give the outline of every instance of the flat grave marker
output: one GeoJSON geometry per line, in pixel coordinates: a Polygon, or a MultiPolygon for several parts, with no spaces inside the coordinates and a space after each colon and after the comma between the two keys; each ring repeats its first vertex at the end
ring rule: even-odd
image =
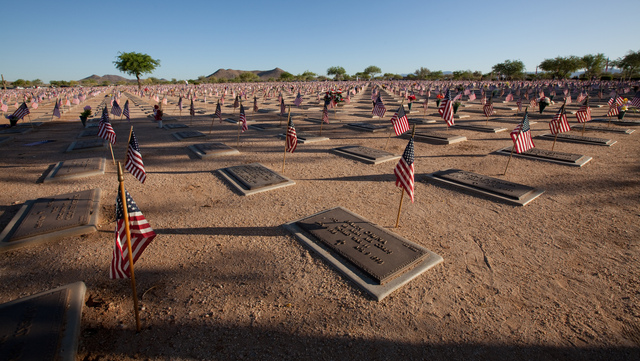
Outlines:
{"type": "MultiPolygon", "coordinates": [[[[466,141],[467,139],[466,137],[458,135],[445,133],[446,132],[439,132],[427,130],[421,130],[420,132],[416,132],[414,140],[419,142],[423,142],[431,144],[442,145],[446,145],[466,141]]],[[[407,132],[401,135],[401,138],[406,139],[411,139],[411,134],[407,132]]]]}
{"type": "Polygon", "coordinates": [[[388,129],[389,129],[390,125],[386,125],[374,124],[366,122],[357,122],[353,123],[349,123],[344,126],[350,129],[368,132],[376,133],[377,132],[382,132],[388,129]]]}
{"type": "MultiPolygon", "coordinates": [[[[313,143],[323,141],[329,140],[329,138],[321,136],[306,132],[297,132],[298,143],[301,144],[313,143]]],[[[287,138],[285,134],[280,134],[279,133],[278,138],[283,139],[287,138]]]]}
{"type": "Polygon", "coordinates": [[[634,120],[630,121],[620,120],[616,118],[610,120],[606,118],[595,118],[590,121],[604,123],[609,123],[621,126],[636,126],[640,125],[640,120],[634,120]]]}
{"type": "Polygon", "coordinates": [[[189,128],[189,126],[185,124],[177,123],[172,123],[168,124],[164,124],[163,128],[167,130],[177,129],[182,128],[189,128]]]}
{"type": "MultiPolygon", "coordinates": [[[[584,126],[585,131],[591,131],[604,132],[622,134],[631,134],[635,132],[635,129],[622,128],[614,127],[608,127],[588,126],[584,126]]],[[[583,126],[579,125],[578,125],[571,127],[571,131],[582,132],[583,128],[583,126]]]]}
{"type": "Polygon", "coordinates": [[[350,158],[358,160],[365,163],[372,164],[377,164],[382,163],[387,161],[396,160],[400,158],[401,156],[378,149],[354,145],[356,146],[345,146],[337,148],[332,149],[333,152],[350,158]]]}
{"type": "Polygon", "coordinates": [[[217,143],[200,143],[191,145],[186,147],[194,153],[201,159],[220,156],[225,155],[236,154],[241,153],[236,149],[228,146],[222,143],[217,143]]]}
{"type": "Polygon", "coordinates": [[[260,131],[264,131],[272,129],[280,129],[283,127],[278,124],[272,123],[258,123],[260,124],[256,124],[248,125],[249,128],[260,131]]]}
{"type": "Polygon", "coordinates": [[[28,127],[19,126],[15,126],[13,127],[0,130],[0,134],[24,134],[28,133],[32,131],[32,128],[28,127]]]}
{"type": "Polygon", "coordinates": [[[538,139],[551,140],[557,139],[557,141],[564,142],[583,144],[588,145],[607,146],[611,146],[617,142],[614,140],[601,138],[580,136],[571,134],[562,133],[557,135],[557,137],[553,134],[548,133],[548,134],[539,135],[534,138],[538,139]]]}
{"type": "Polygon", "coordinates": [[[205,137],[205,134],[204,134],[199,131],[184,131],[180,132],[172,133],[173,136],[179,141],[186,139],[194,138],[205,137]]]}
{"type": "Polygon", "coordinates": [[[73,361],[76,357],[86,287],[83,282],[77,282],[12,301],[0,305],[0,360],[54,360],[73,361]]]}
{"type": "Polygon", "coordinates": [[[423,119],[409,118],[408,121],[409,124],[432,124],[436,123],[436,120],[430,119],[423,119]]]}
{"type": "Polygon", "coordinates": [[[460,124],[456,124],[452,127],[456,128],[469,130],[488,133],[497,133],[502,132],[507,130],[507,128],[490,126],[484,125],[460,124]]]}
{"type": "Polygon", "coordinates": [[[104,174],[105,170],[105,158],[99,157],[88,158],[68,160],[57,163],[43,180],[43,182],[47,182],[72,179],[88,177],[90,176],[104,174]]]}
{"type": "Polygon", "coordinates": [[[359,287],[379,301],[394,291],[442,261],[442,257],[392,232],[385,229],[342,207],[337,207],[282,225],[300,241],[309,247],[359,287]]]}
{"type": "MultiPolygon", "coordinates": [[[[581,167],[591,161],[592,157],[580,154],[568,153],[546,150],[538,148],[533,148],[521,153],[513,152],[513,156],[517,157],[549,162],[564,165],[577,167],[581,167]]],[[[509,146],[504,148],[500,149],[495,152],[497,154],[509,156],[513,147],[509,146]]]]}
{"type": "Polygon", "coordinates": [[[73,142],[70,145],[65,152],[84,151],[89,151],[107,147],[107,141],[101,138],[97,138],[95,139],[81,140],[73,142]]]}
{"type": "Polygon", "coordinates": [[[2,144],[9,141],[13,140],[13,137],[7,136],[2,136],[4,137],[0,137],[0,144],[2,144]]]}
{"type": "Polygon", "coordinates": [[[40,244],[45,242],[52,241],[67,237],[76,236],[97,231],[97,224],[99,212],[100,188],[82,191],[27,201],[0,234],[0,253],[21,247],[40,244]]]}
{"type": "Polygon", "coordinates": [[[81,132],[77,137],[78,138],[90,137],[94,136],[98,136],[99,130],[98,128],[94,128],[90,129],[87,129],[81,132]]]}
{"type": "Polygon", "coordinates": [[[508,203],[523,206],[529,203],[544,193],[544,190],[535,189],[535,188],[480,174],[465,171],[457,169],[448,169],[425,175],[430,179],[440,183],[451,185],[494,198],[499,199],[508,203]]]}
{"type": "Polygon", "coordinates": [[[290,179],[275,172],[259,163],[248,164],[218,169],[217,172],[239,191],[241,194],[246,196],[283,187],[294,185],[296,183],[290,179]]]}

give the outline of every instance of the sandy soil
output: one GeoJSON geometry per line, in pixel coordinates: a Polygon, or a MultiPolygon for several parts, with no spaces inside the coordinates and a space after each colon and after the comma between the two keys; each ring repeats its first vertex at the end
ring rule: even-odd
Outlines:
{"type": "MultiPolygon", "coordinates": [[[[369,121],[385,124],[396,109],[391,105],[383,120],[370,119],[370,91],[365,91],[322,128],[329,141],[299,145],[296,153],[287,155],[285,175],[295,180],[296,185],[246,197],[238,194],[214,170],[257,161],[280,173],[284,143],[275,136],[282,130],[253,131],[240,134],[239,154],[200,160],[185,147],[204,139],[176,141],[169,130],[160,129],[137,107],[132,108],[132,117],[148,176],[144,185],[127,174],[125,185],[158,235],[135,266],[143,329],[136,335],[129,281],[109,279],[108,270],[114,239],[117,176],[108,150],[83,153],[63,153],[83,129],[77,117],[82,107],[0,145],[3,190],[0,194],[0,226],[4,227],[25,200],[93,188],[102,189],[99,232],[0,254],[0,303],[77,281],[86,282],[88,304],[84,307],[77,360],[183,360],[202,359],[289,360],[552,359],[640,359],[639,203],[640,189],[640,134],[589,132],[585,135],[618,140],[611,148],[558,142],[554,150],[589,155],[594,159],[582,168],[514,158],[506,176],[502,176],[508,157],[491,153],[512,143],[508,134],[520,118],[505,108],[496,109],[499,117],[513,120],[508,131],[494,134],[452,129],[469,141],[446,146],[415,143],[415,203],[404,202],[399,228],[392,230],[442,256],[445,261],[377,303],[289,235],[280,225],[340,205],[385,228],[393,228],[401,191],[394,185],[394,161],[371,166],[330,153],[330,149],[345,145],[362,145],[383,149],[389,133],[356,132],[343,127],[346,121],[369,121]],[[523,208],[426,182],[424,174],[449,168],[458,168],[544,189],[546,193],[523,208]],[[104,155],[108,161],[105,175],[54,183],[38,182],[51,164],[64,160],[104,155]],[[23,145],[41,140],[56,141],[35,146],[23,145]]],[[[206,141],[220,141],[236,148],[237,126],[210,120],[216,104],[195,103],[207,113],[193,117],[168,105],[165,118],[173,118],[207,134],[206,141]]],[[[298,131],[319,132],[319,125],[302,119],[322,116],[315,98],[307,95],[295,121],[298,131]]],[[[123,160],[129,126],[126,120],[113,120],[118,139],[113,152],[123,160]]],[[[532,128],[534,136],[548,132],[547,122],[559,107],[552,105],[532,128]]],[[[252,113],[247,106],[249,121],[279,123],[276,113],[252,113]]],[[[392,137],[387,150],[401,155],[408,141],[392,137]]],[[[459,110],[484,125],[480,105],[459,110]]],[[[260,109],[278,109],[277,100],[260,101],[260,109]]],[[[441,119],[436,124],[422,125],[417,129],[446,130],[441,119]]],[[[534,140],[538,148],[551,149],[552,141],[534,140]]],[[[227,100],[224,117],[238,118],[227,100]]],[[[433,102],[426,117],[437,120],[433,102]]],[[[86,102],[94,107],[103,99],[101,95],[86,102]]],[[[605,108],[594,108],[594,116],[604,115],[605,108]]],[[[51,104],[38,111],[51,112],[51,104]]]]}

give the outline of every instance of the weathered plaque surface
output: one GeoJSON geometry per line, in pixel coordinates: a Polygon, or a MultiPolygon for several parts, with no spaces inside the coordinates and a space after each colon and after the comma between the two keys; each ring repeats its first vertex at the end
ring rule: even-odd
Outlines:
{"type": "Polygon", "coordinates": [[[378,149],[361,146],[346,146],[332,149],[333,152],[351,158],[370,164],[377,164],[388,161],[393,160],[399,159],[401,156],[378,149]]]}
{"type": "Polygon", "coordinates": [[[250,164],[242,165],[220,169],[217,172],[230,182],[239,191],[245,196],[265,191],[283,187],[296,184],[295,182],[275,172],[259,163],[254,163],[250,164]]]}
{"type": "Polygon", "coordinates": [[[88,129],[81,132],[77,137],[77,138],[81,138],[88,137],[97,136],[99,132],[99,128],[91,128],[93,129],[88,129]]]}
{"type": "MultiPolygon", "coordinates": [[[[452,144],[465,141],[468,139],[463,136],[439,132],[424,130],[419,131],[421,132],[416,132],[414,140],[416,141],[439,145],[443,145],[452,144]]],[[[411,135],[410,133],[404,133],[401,137],[405,139],[410,139],[411,135]]]]}
{"type": "Polygon", "coordinates": [[[51,172],[44,178],[43,182],[47,182],[61,180],[87,177],[94,175],[104,174],[105,168],[105,159],[100,157],[94,158],[87,158],[63,161],[56,164],[51,172]]]}
{"type": "Polygon", "coordinates": [[[561,134],[557,134],[557,138],[554,134],[545,134],[534,137],[536,138],[554,141],[552,140],[556,139],[557,141],[564,142],[577,143],[582,144],[604,146],[611,146],[618,141],[613,140],[600,138],[581,136],[570,134],[563,133],[561,134]]]}
{"type": "Polygon", "coordinates": [[[6,136],[2,136],[4,137],[0,137],[0,144],[7,142],[13,139],[12,137],[6,136]]]}
{"type": "Polygon", "coordinates": [[[379,132],[387,130],[390,127],[387,125],[383,125],[375,124],[364,122],[357,122],[355,123],[351,123],[344,125],[348,128],[355,130],[370,132],[379,132]]]}
{"type": "Polygon", "coordinates": [[[184,131],[180,132],[174,133],[172,135],[178,140],[180,141],[184,139],[195,138],[201,137],[205,137],[205,134],[202,133],[198,131],[184,131]]]}
{"type": "Polygon", "coordinates": [[[297,238],[312,249],[360,287],[379,301],[395,290],[435,265],[442,262],[442,258],[429,250],[370,222],[356,214],[341,207],[336,207],[302,219],[285,224],[284,227],[294,234],[297,238]]]}
{"type": "MultiPolygon", "coordinates": [[[[297,132],[298,143],[301,144],[312,143],[329,140],[329,138],[305,132],[297,132]]],[[[282,139],[285,139],[286,135],[284,134],[279,134],[278,137],[282,139]]]]}
{"type": "MultiPolygon", "coordinates": [[[[636,129],[621,128],[615,127],[606,127],[588,126],[584,126],[584,131],[592,131],[603,132],[623,134],[631,134],[636,131],[634,130],[636,129]]],[[[571,128],[571,131],[580,132],[582,132],[583,128],[583,126],[579,125],[578,125],[571,128]]]]}
{"type": "Polygon", "coordinates": [[[497,133],[502,132],[507,130],[507,128],[490,126],[482,125],[460,124],[455,124],[453,128],[457,128],[469,130],[490,133],[497,133]]]}
{"type": "Polygon", "coordinates": [[[636,126],[640,125],[640,120],[636,119],[636,120],[624,120],[618,120],[617,117],[610,120],[607,118],[596,118],[591,120],[595,122],[609,123],[622,126],[636,126]]]}
{"type": "Polygon", "coordinates": [[[524,206],[545,192],[535,188],[480,174],[465,171],[457,169],[449,169],[432,173],[426,175],[431,179],[441,183],[451,185],[495,198],[500,199],[509,203],[524,206]]]}
{"type": "Polygon", "coordinates": [[[81,140],[73,142],[67,149],[66,152],[79,151],[88,151],[106,147],[107,142],[101,138],[95,139],[81,140]]]}
{"type": "Polygon", "coordinates": [[[80,235],[97,231],[97,222],[98,218],[100,190],[95,189],[60,195],[27,201],[3,231],[0,235],[0,252],[28,245],[38,244],[47,241],[51,241],[66,237],[80,235]]]}
{"type": "Polygon", "coordinates": [[[240,152],[236,149],[228,146],[222,143],[201,143],[188,146],[189,149],[197,155],[201,159],[205,158],[239,153],[240,152]]]}
{"type": "Polygon", "coordinates": [[[189,128],[189,126],[185,124],[177,123],[172,123],[168,124],[164,124],[163,128],[168,130],[182,128],[189,128]]]}
{"type": "MultiPolygon", "coordinates": [[[[546,150],[538,148],[533,148],[525,152],[521,153],[512,152],[514,157],[518,157],[549,162],[571,166],[581,167],[590,161],[592,157],[580,154],[568,153],[546,150]]],[[[498,150],[495,152],[498,154],[509,156],[511,153],[513,147],[509,146],[498,150]]]]}
{"type": "Polygon", "coordinates": [[[0,356],[0,360],[61,360],[70,361],[75,360],[78,344],[82,311],[86,287],[82,281],[27,297],[19,299],[0,305],[0,356]]]}

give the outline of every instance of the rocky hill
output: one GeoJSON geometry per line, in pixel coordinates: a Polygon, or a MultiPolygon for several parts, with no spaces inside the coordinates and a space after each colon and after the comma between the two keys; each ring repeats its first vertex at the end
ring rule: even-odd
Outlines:
{"type": "Polygon", "coordinates": [[[106,80],[112,83],[116,83],[120,81],[131,82],[135,82],[135,79],[128,79],[121,76],[115,75],[107,75],[99,76],[94,74],[88,77],[82,79],[79,81],[92,79],[96,81],[98,84],[106,80]]]}
{"type": "Polygon", "coordinates": [[[250,72],[255,74],[259,76],[261,80],[268,80],[270,77],[275,79],[279,78],[281,74],[285,72],[285,71],[279,68],[275,68],[275,69],[263,71],[261,70],[254,70],[250,71],[229,69],[219,69],[215,72],[206,77],[209,78],[213,77],[219,79],[221,78],[232,79],[239,76],[241,74],[246,72],[250,72]]]}

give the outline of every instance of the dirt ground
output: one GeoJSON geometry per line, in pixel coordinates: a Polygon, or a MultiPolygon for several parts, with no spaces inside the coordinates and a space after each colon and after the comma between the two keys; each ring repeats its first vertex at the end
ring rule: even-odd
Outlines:
{"type": "MultiPolygon", "coordinates": [[[[285,129],[249,130],[238,137],[236,125],[211,119],[216,104],[195,102],[205,113],[193,117],[168,103],[164,123],[185,123],[207,137],[177,141],[170,130],[160,129],[138,106],[132,106],[132,120],[148,175],[144,185],[127,173],[124,183],[157,235],[135,266],[143,330],[136,334],[130,285],[127,280],[110,280],[108,272],[114,240],[117,175],[108,149],[78,153],[64,151],[83,129],[77,115],[86,103],[95,107],[104,97],[103,93],[56,119],[0,145],[1,158],[0,226],[4,227],[26,200],[94,188],[101,188],[99,232],[0,254],[0,303],[78,281],[86,283],[88,301],[83,312],[77,360],[386,360],[467,359],[513,360],[598,359],[621,360],[640,359],[640,285],[638,252],[640,248],[640,133],[624,134],[588,131],[584,135],[618,140],[612,147],[557,142],[554,150],[591,156],[593,160],[581,168],[518,158],[511,159],[507,175],[502,175],[509,158],[492,152],[512,144],[508,134],[520,120],[500,102],[489,124],[504,126],[508,131],[493,134],[456,129],[449,132],[468,137],[468,141],[446,146],[415,142],[415,203],[404,201],[399,228],[393,229],[401,192],[395,185],[394,161],[373,166],[333,154],[330,149],[350,144],[384,149],[389,133],[357,132],[342,126],[356,120],[388,125],[397,105],[390,105],[383,120],[371,119],[370,88],[334,113],[321,132],[329,141],[301,145],[287,157],[285,173],[296,185],[243,197],[214,171],[229,166],[256,162],[281,173],[284,141],[275,136],[285,129]],[[339,205],[442,256],[444,261],[377,303],[289,234],[281,225],[339,205]],[[424,174],[454,167],[546,190],[528,206],[518,207],[427,181],[424,174]],[[59,161],[104,155],[108,164],[104,175],[42,184],[43,174],[59,161]],[[238,149],[240,153],[201,160],[186,148],[189,144],[218,141],[238,149]],[[24,145],[43,140],[54,141],[34,146],[24,145]],[[512,120],[509,124],[492,121],[498,118],[512,120]]],[[[306,95],[302,108],[292,110],[297,131],[320,133],[320,125],[303,119],[322,117],[315,96],[306,95]]],[[[130,122],[111,118],[118,140],[112,151],[123,161],[130,122]]],[[[531,119],[533,136],[548,132],[548,122],[559,107],[558,103],[531,119]]],[[[284,125],[276,113],[253,113],[249,102],[247,120],[284,125]]],[[[477,100],[475,107],[461,108],[459,113],[471,116],[463,121],[486,124],[477,100]]],[[[446,131],[431,102],[426,117],[439,122],[420,126],[416,128],[446,131]]],[[[401,155],[408,141],[392,136],[387,151],[401,155]]],[[[260,109],[278,110],[277,99],[260,100],[260,109]]],[[[223,118],[239,118],[228,101],[223,108],[223,118]]],[[[50,103],[31,115],[34,120],[51,112],[50,103]]],[[[533,139],[537,147],[551,150],[552,141],[533,139]]],[[[594,119],[605,114],[604,108],[594,108],[594,119]]],[[[422,112],[413,113],[408,118],[426,118],[422,112]]],[[[155,102],[144,98],[147,109],[155,102]]],[[[288,104],[296,94],[287,94],[288,104]]]]}

